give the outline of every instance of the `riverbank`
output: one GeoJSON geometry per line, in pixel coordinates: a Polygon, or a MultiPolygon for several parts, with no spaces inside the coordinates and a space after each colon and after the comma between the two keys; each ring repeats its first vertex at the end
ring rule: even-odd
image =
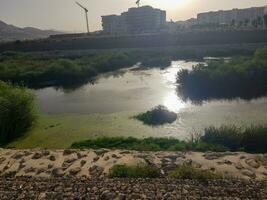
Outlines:
{"type": "Polygon", "coordinates": [[[267,179],[267,154],[251,154],[240,152],[224,152],[220,153],[210,152],[203,153],[197,152],[160,152],[144,152],[136,151],[114,150],[101,149],[93,150],[72,150],[68,149],[64,150],[20,150],[0,149],[0,176],[11,177],[19,177],[23,176],[32,177],[42,177],[46,178],[61,177],[69,178],[78,177],[97,178],[102,177],[106,177],[113,166],[118,165],[136,166],[139,165],[152,166],[161,170],[161,178],[168,178],[168,174],[183,164],[188,164],[200,170],[210,170],[219,174],[226,178],[230,178],[263,180],[267,179]]]}

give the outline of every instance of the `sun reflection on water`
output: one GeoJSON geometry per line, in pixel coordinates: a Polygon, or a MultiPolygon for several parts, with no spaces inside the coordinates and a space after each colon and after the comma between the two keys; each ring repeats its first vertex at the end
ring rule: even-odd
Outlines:
{"type": "Polygon", "coordinates": [[[175,92],[172,92],[170,93],[164,97],[163,101],[163,105],[167,107],[170,111],[177,112],[178,112],[182,109],[186,107],[186,103],[184,102],[180,99],[178,97],[175,92]]]}

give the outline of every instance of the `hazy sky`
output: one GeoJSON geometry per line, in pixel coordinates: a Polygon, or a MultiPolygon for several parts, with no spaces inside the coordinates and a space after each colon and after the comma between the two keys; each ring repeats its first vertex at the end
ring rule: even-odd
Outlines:
{"type": "MultiPolygon", "coordinates": [[[[75,4],[75,0],[0,0],[0,20],[7,22],[7,23],[22,27],[31,26],[44,29],[55,29],[73,32],[84,31],[86,30],[84,12],[75,4]]],[[[187,19],[192,17],[196,17],[196,13],[214,10],[238,8],[242,8],[267,5],[267,0],[141,0],[141,5],[149,5],[167,10],[167,20],[173,19],[174,21],[187,19]]],[[[91,30],[101,29],[101,16],[109,14],[119,14],[124,11],[125,11],[130,7],[136,6],[135,4],[136,0],[76,0],[88,8],[89,12],[89,21],[91,30]]]]}

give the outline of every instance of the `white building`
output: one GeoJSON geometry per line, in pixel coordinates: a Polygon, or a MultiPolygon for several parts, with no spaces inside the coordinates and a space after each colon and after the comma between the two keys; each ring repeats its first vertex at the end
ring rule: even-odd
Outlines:
{"type": "Polygon", "coordinates": [[[199,24],[235,24],[233,25],[244,24],[251,25],[256,21],[263,20],[264,15],[267,14],[267,6],[263,6],[265,7],[255,7],[243,9],[236,9],[224,11],[223,10],[212,12],[202,13],[198,14],[197,19],[199,24]]]}
{"type": "Polygon", "coordinates": [[[126,12],[125,12],[120,15],[114,15],[102,16],[102,25],[104,33],[109,34],[124,34],[145,33],[158,32],[162,29],[163,29],[166,23],[166,11],[165,11],[158,9],[153,8],[150,6],[145,6],[136,8],[131,8],[126,12]]]}

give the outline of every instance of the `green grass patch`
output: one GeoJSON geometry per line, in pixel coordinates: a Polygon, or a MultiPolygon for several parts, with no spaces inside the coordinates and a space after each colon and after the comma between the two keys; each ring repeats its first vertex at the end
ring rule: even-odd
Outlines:
{"type": "Polygon", "coordinates": [[[203,152],[208,151],[215,151],[219,152],[228,151],[243,151],[251,153],[267,153],[267,126],[253,126],[245,128],[241,128],[234,126],[222,126],[218,128],[214,127],[206,128],[202,134],[202,136],[198,138],[193,138],[188,141],[183,141],[178,139],[172,138],[156,138],[150,137],[142,139],[135,138],[131,137],[101,137],[73,143],[71,148],[83,149],[90,148],[96,149],[100,148],[119,149],[135,150],[144,151],[199,151],[203,152]]]}
{"type": "Polygon", "coordinates": [[[108,177],[113,178],[156,178],[160,177],[160,170],[154,167],[148,166],[134,166],[118,165],[114,165],[110,170],[108,177]]]}
{"type": "Polygon", "coordinates": [[[178,139],[172,138],[151,138],[153,137],[141,139],[130,137],[124,138],[126,137],[103,137],[101,138],[91,139],[86,141],[76,142],[72,144],[71,148],[84,149],[88,148],[97,149],[101,148],[118,149],[136,150],[143,151],[185,151],[189,150],[200,151],[224,151],[228,150],[228,149],[220,145],[207,144],[199,142],[192,142],[182,141],[178,139]]]}
{"type": "Polygon", "coordinates": [[[141,121],[145,124],[154,126],[161,125],[168,123],[173,123],[177,118],[177,114],[168,110],[166,107],[160,105],[144,113],[139,114],[133,117],[141,121]]]}
{"type": "Polygon", "coordinates": [[[187,164],[184,164],[180,166],[175,170],[171,172],[170,172],[169,176],[170,178],[179,179],[184,179],[209,180],[223,179],[223,176],[215,173],[210,170],[204,170],[198,169],[192,166],[187,164]]]}

